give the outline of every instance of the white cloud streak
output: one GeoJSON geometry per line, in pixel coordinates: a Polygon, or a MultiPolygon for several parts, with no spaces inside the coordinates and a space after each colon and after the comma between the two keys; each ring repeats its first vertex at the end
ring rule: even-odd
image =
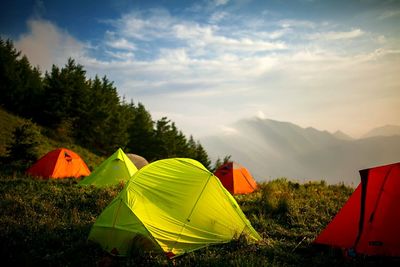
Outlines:
{"type": "Polygon", "coordinates": [[[117,39],[111,39],[105,43],[110,47],[116,49],[126,50],[130,50],[131,51],[136,50],[136,48],[135,44],[128,41],[128,40],[124,38],[121,38],[117,39]]]}
{"type": "Polygon", "coordinates": [[[396,10],[388,10],[384,12],[380,15],[379,16],[378,18],[382,20],[391,18],[400,16],[400,10],[398,9],[396,10]]]}
{"type": "Polygon", "coordinates": [[[360,29],[354,29],[350,31],[333,32],[333,31],[318,33],[309,34],[308,37],[311,40],[338,40],[351,39],[360,37],[366,33],[360,29]]]}
{"type": "Polygon", "coordinates": [[[220,51],[227,51],[234,50],[232,51],[254,52],[261,51],[280,50],[288,48],[285,43],[281,41],[279,42],[273,42],[248,38],[243,38],[237,39],[231,38],[221,35],[216,34],[216,27],[208,26],[204,27],[197,25],[186,25],[178,24],[173,27],[176,37],[180,39],[187,40],[189,45],[197,49],[200,48],[211,48],[220,51]]]}
{"type": "Polygon", "coordinates": [[[277,23],[280,27],[285,28],[305,28],[312,29],[316,28],[316,24],[314,22],[306,20],[305,20],[286,19],[282,20],[281,20],[277,23]]]}
{"type": "Polygon", "coordinates": [[[217,6],[222,6],[228,4],[229,0],[213,0],[213,1],[216,7],[217,6]]]}

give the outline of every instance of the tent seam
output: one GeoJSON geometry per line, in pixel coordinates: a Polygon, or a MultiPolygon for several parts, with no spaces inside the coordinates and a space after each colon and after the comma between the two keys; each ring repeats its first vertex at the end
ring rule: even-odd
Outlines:
{"type": "Polygon", "coordinates": [[[203,187],[198,197],[197,198],[195,203],[188,216],[187,217],[185,222],[181,229],[181,230],[176,240],[173,245],[174,246],[175,246],[181,237],[184,230],[187,224],[187,222],[190,222],[189,218],[190,218],[194,211],[196,207],[198,202],[202,195],[210,180],[210,179],[213,175],[211,172],[207,180],[207,181],[203,187]]]}
{"type": "Polygon", "coordinates": [[[246,175],[243,174],[242,169],[241,167],[240,171],[243,175],[246,181],[250,186],[251,188],[255,190],[256,188],[251,185],[246,175]]]}
{"type": "Polygon", "coordinates": [[[378,194],[377,200],[375,204],[375,206],[370,216],[369,220],[370,224],[373,220],[375,215],[375,213],[379,204],[381,200],[382,195],[384,190],[384,188],[389,177],[392,171],[393,167],[391,167],[388,171],[388,172],[385,177],[381,187],[379,191],[379,196],[378,194]]]}

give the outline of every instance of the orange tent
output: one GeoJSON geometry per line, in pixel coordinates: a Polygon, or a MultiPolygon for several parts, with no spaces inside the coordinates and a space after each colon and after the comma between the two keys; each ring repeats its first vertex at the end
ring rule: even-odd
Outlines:
{"type": "Polygon", "coordinates": [[[27,170],[27,173],[34,176],[39,176],[45,178],[56,178],[77,177],[86,176],[90,174],[90,171],[84,161],[80,157],[79,155],[70,150],[63,148],[58,148],[48,153],[41,158],[27,170]]]}
{"type": "Polygon", "coordinates": [[[239,164],[234,162],[228,162],[217,169],[214,174],[219,178],[221,182],[228,191],[232,194],[245,194],[253,192],[257,187],[257,185],[254,179],[250,173],[246,168],[239,164]]]}

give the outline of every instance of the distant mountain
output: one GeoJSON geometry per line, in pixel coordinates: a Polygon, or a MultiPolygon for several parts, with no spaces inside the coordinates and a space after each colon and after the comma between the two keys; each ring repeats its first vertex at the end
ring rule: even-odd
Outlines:
{"type": "Polygon", "coordinates": [[[378,127],[371,130],[362,137],[365,138],[366,138],[378,136],[392,136],[396,135],[400,136],[400,126],[394,125],[385,125],[387,126],[378,127]]]}
{"type": "Polygon", "coordinates": [[[355,139],[350,136],[346,134],[339,130],[334,133],[333,134],[337,139],[346,140],[351,140],[355,139]]]}
{"type": "Polygon", "coordinates": [[[400,161],[400,136],[385,136],[354,140],[341,133],[332,134],[326,131],[322,131],[312,128],[303,128],[291,123],[265,119],[254,118],[239,121],[231,126],[234,130],[227,134],[220,134],[204,138],[200,141],[214,161],[218,157],[222,158],[226,155],[231,155],[232,159],[239,162],[250,170],[258,181],[268,180],[278,177],[285,177],[302,181],[323,179],[331,183],[341,182],[358,184],[359,180],[358,170],[366,168],[400,161]]]}

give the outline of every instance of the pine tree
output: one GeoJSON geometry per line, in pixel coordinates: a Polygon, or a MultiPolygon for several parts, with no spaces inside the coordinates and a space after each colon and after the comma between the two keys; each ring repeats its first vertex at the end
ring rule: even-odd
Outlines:
{"type": "Polygon", "coordinates": [[[156,154],[154,142],[155,142],[154,135],[154,123],[150,114],[142,103],[139,102],[137,107],[135,109],[132,102],[132,108],[134,108],[134,116],[133,120],[129,124],[128,130],[129,140],[127,146],[129,151],[142,156],[151,161],[156,159],[155,154],[156,154]]]}
{"type": "Polygon", "coordinates": [[[38,68],[32,68],[26,56],[21,57],[21,53],[14,48],[13,44],[10,40],[4,41],[0,38],[0,96],[1,94],[0,102],[4,107],[13,112],[29,118],[37,118],[37,109],[41,106],[42,92],[42,85],[41,74],[38,68]]]}
{"type": "Polygon", "coordinates": [[[14,110],[16,103],[16,98],[18,94],[20,81],[16,71],[18,59],[21,53],[15,49],[11,40],[4,41],[0,38],[0,93],[1,97],[0,100],[2,105],[6,108],[10,110],[14,110]]]}
{"type": "Polygon", "coordinates": [[[15,128],[13,132],[13,141],[7,148],[7,160],[11,166],[17,169],[25,169],[38,159],[38,149],[40,134],[39,128],[35,124],[28,120],[27,122],[15,128]]]}
{"type": "Polygon", "coordinates": [[[155,148],[153,152],[154,153],[153,157],[154,159],[158,159],[174,157],[174,153],[175,149],[174,144],[170,141],[172,140],[168,140],[168,131],[169,133],[171,127],[169,124],[170,120],[167,119],[167,117],[162,117],[162,118],[156,121],[156,123],[154,135],[155,141],[154,139],[154,144],[155,148]]]}
{"type": "Polygon", "coordinates": [[[202,163],[209,171],[211,167],[211,162],[207,153],[203,147],[200,143],[199,140],[196,144],[196,154],[195,159],[202,163]]]}

